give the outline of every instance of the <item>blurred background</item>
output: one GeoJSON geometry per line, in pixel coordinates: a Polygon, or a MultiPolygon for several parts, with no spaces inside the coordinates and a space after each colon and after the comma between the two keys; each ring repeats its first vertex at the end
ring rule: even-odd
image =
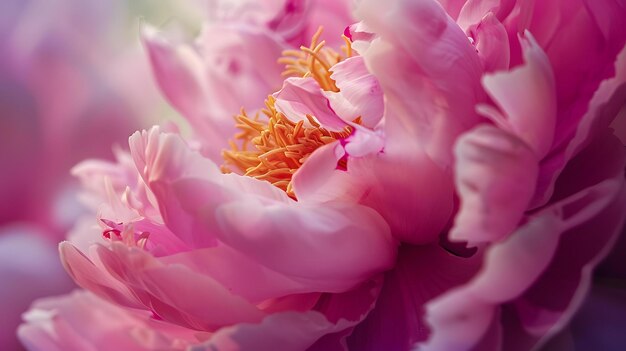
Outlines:
{"type": "Polygon", "coordinates": [[[59,262],[57,246],[84,210],[76,196],[78,183],[69,173],[73,165],[86,158],[113,159],[113,147],[127,148],[127,138],[136,130],[179,118],[160,96],[153,81],[147,59],[139,38],[139,29],[143,21],[162,28],[175,24],[183,31],[191,33],[198,31],[204,7],[200,1],[149,0],[0,0],[0,351],[22,350],[14,334],[22,314],[35,298],[65,293],[75,288],[59,262]]]}

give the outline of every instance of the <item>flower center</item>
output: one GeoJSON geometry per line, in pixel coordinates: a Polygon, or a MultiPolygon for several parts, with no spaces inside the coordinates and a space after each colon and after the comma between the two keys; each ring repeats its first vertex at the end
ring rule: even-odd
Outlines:
{"type": "MultiPolygon", "coordinates": [[[[306,115],[307,123],[303,120],[293,122],[275,108],[275,97],[269,96],[265,102],[266,108],[261,111],[267,120],[260,120],[259,113],[251,119],[243,108],[235,118],[236,126],[240,131],[230,142],[231,149],[222,151],[222,156],[225,161],[221,168],[223,173],[230,173],[236,169],[245,175],[269,182],[286,192],[291,197],[296,199],[291,182],[292,177],[314,150],[336,140],[348,137],[353,130],[350,126],[339,132],[329,131],[321,126],[314,116],[306,115]]],[[[346,58],[331,49],[324,47],[325,41],[318,42],[322,29],[321,27],[313,36],[310,47],[301,46],[301,51],[286,50],[279,62],[286,64],[285,76],[313,77],[323,90],[338,92],[335,82],[330,78],[331,72],[329,68],[346,58]]],[[[348,57],[352,55],[349,39],[345,38],[347,46],[343,49],[348,57]]],[[[358,119],[354,122],[359,123],[358,119]]]]}
{"type": "Polygon", "coordinates": [[[328,131],[320,125],[314,117],[310,115],[306,116],[310,126],[305,125],[304,119],[296,123],[291,121],[283,114],[277,111],[274,106],[275,99],[271,96],[266,100],[266,107],[262,111],[269,121],[260,122],[258,113],[254,118],[250,118],[243,109],[235,118],[237,123],[236,127],[242,131],[235,135],[235,139],[241,141],[241,148],[234,141],[230,142],[231,150],[225,150],[221,153],[225,161],[221,171],[228,174],[234,167],[245,175],[269,182],[286,192],[290,197],[295,198],[291,183],[292,177],[296,170],[300,168],[313,151],[338,139],[346,138],[351,132],[351,127],[347,127],[341,132],[328,131]]]}

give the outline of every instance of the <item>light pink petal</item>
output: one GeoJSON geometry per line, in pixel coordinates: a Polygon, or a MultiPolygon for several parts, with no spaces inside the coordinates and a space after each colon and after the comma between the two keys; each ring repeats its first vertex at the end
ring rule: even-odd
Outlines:
{"type": "Polygon", "coordinates": [[[312,311],[302,312],[293,311],[276,313],[266,317],[260,324],[241,324],[221,329],[211,337],[209,341],[192,349],[192,351],[227,350],[248,350],[269,351],[278,350],[291,351],[312,350],[343,350],[340,343],[343,336],[336,338],[322,338],[327,335],[341,332],[352,327],[364,319],[367,314],[374,306],[376,297],[380,290],[380,283],[369,282],[352,291],[341,294],[329,294],[321,299],[317,306],[312,311]]]}
{"type": "Polygon", "coordinates": [[[64,351],[110,351],[125,350],[132,351],[165,350],[183,350],[185,346],[197,341],[194,336],[194,331],[168,326],[152,320],[149,313],[127,310],[107,302],[87,292],[81,291],[76,291],[69,295],[38,300],[24,316],[25,323],[20,326],[18,333],[19,337],[29,350],[64,351]]]}
{"type": "Polygon", "coordinates": [[[482,61],[485,72],[490,72],[508,69],[510,60],[509,38],[505,28],[499,20],[492,13],[488,13],[476,26],[469,27],[470,34],[474,39],[475,46],[482,61]]]}
{"type": "Polygon", "coordinates": [[[522,141],[516,137],[492,126],[481,126],[462,136],[456,146],[455,180],[461,203],[450,237],[454,240],[468,241],[473,243],[497,241],[511,233],[517,226],[528,206],[533,193],[538,171],[538,161],[533,151],[522,141]]]}
{"type": "MultiPolygon", "coordinates": [[[[161,258],[160,261],[166,264],[181,264],[194,272],[211,277],[230,291],[235,295],[240,296],[255,304],[259,304],[269,299],[294,294],[302,294],[316,292],[315,285],[306,280],[298,280],[269,269],[243,254],[225,245],[215,247],[190,251],[161,258]]],[[[295,301],[291,308],[300,310],[299,301],[295,301]]],[[[275,310],[279,304],[274,300],[271,307],[275,310]]]]}
{"type": "Polygon", "coordinates": [[[335,112],[332,108],[329,101],[317,83],[313,78],[288,78],[284,82],[281,90],[273,94],[276,99],[275,106],[277,110],[282,113],[293,122],[297,122],[303,120],[308,124],[306,115],[314,116],[325,128],[334,131],[339,131],[345,128],[347,125],[335,112]]]}
{"type": "Polygon", "coordinates": [[[206,97],[208,93],[206,83],[203,79],[204,69],[201,59],[196,51],[190,45],[169,43],[154,27],[144,26],[142,35],[144,43],[148,52],[156,80],[162,92],[172,105],[176,109],[197,129],[197,133],[209,138],[213,137],[217,140],[222,140],[211,118],[208,117],[205,102],[206,97]]]}
{"type": "Polygon", "coordinates": [[[346,203],[330,202],[323,205],[304,203],[295,206],[288,203],[265,204],[251,199],[221,205],[217,210],[218,221],[222,230],[218,234],[221,241],[272,269],[278,272],[297,278],[307,279],[330,291],[341,291],[351,288],[359,282],[391,267],[395,258],[396,242],[390,235],[388,226],[376,212],[367,207],[346,203]]]}
{"type": "Polygon", "coordinates": [[[80,286],[103,298],[121,305],[137,308],[141,306],[140,302],[133,295],[129,289],[106,272],[101,266],[94,262],[68,242],[63,242],[59,245],[60,257],[65,269],[71,278],[80,286]]]}
{"type": "Polygon", "coordinates": [[[355,203],[361,196],[363,191],[352,183],[358,180],[353,178],[344,170],[338,169],[338,163],[345,155],[345,151],[338,141],[318,148],[311,156],[309,156],[304,164],[294,175],[292,179],[293,188],[299,202],[322,203],[339,199],[345,201],[353,200],[355,203]]]}
{"type": "Polygon", "coordinates": [[[253,322],[261,320],[264,314],[253,305],[242,298],[232,294],[229,290],[210,277],[195,272],[182,265],[174,264],[167,265],[159,261],[146,252],[136,248],[131,248],[115,243],[108,248],[99,245],[96,250],[98,256],[107,272],[128,287],[142,301],[143,308],[153,312],[163,320],[185,327],[200,330],[214,330],[222,326],[244,321],[253,322]]]}
{"type": "Polygon", "coordinates": [[[400,241],[416,244],[422,244],[436,241],[442,229],[449,222],[453,207],[453,185],[451,176],[432,161],[427,155],[415,148],[397,152],[391,150],[378,154],[373,154],[360,158],[350,158],[348,162],[348,170],[357,186],[361,186],[363,194],[362,203],[374,208],[390,225],[392,234],[400,241]]]}
{"type": "MultiPolygon", "coordinates": [[[[280,38],[273,33],[261,28],[225,23],[221,25],[207,25],[197,40],[199,46],[198,50],[204,67],[204,74],[202,78],[206,81],[208,94],[203,102],[208,105],[222,133],[232,132],[234,124],[233,116],[237,114],[242,107],[251,112],[264,107],[264,101],[268,95],[279,89],[283,80],[282,73],[284,66],[276,62],[282,55],[282,51],[288,48],[280,38]]],[[[216,142],[211,139],[206,142],[216,142]]],[[[227,134],[227,138],[233,135],[227,134]]]]}
{"type": "Polygon", "coordinates": [[[350,350],[368,351],[389,350],[409,350],[416,342],[426,340],[429,334],[429,329],[424,320],[424,304],[448,290],[465,282],[476,273],[480,266],[480,254],[470,258],[461,258],[451,254],[436,244],[420,246],[402,246],[399,251],[399,256],[394,269],[386,273],[383,288],[377,302],[376,307],[363,322],[358,325],[348,340],[350,350]]]}
{"type": "Polygon", "coordinates": [[[512,130],[534,150],[540,159],[550,150],[554,137],[556,118],[556,101],[554,77],[547,57],[529,33],[526,33],[524,38],[520,38],[525,56],[525,64],[508,72],[502,72],[486,75],[483,79],[483,85],[489,94],[504,112],[512,130]]]}
{"type": "Polygon", "coordinates": [[[448,167],[452,161],[452,145],[458,135],[475,125],[479,119],[474,110],[475,104],[484,99],[480,81],[482,67],[478,54],[466,35],[435,0],[421,0],[417,1],[401,0],[386,2],[368,0],[360,2],[356,14],[370,30],[378,34],[379,38],[373,41],[367,51],[362,54],[370,71],[378,78],[386,98],[385,126],[388,139],[402,144],[406,140],[417,140],[425,151],[436,163],[448,167]]]}
{"type": "Polygon", "coordinates": [[[129,140],[130,148],[136,166],[146,184],[154,194],[157,200],[160,212],[168,228],[184,242],[191,246],[209,246],[214,244],[214,237],[212,233],[203,230],[194,223],[193,215],[186,212],[173,192],[170,183],[181,178],[198,178],[215,177],[221,174],[214,163],[189,149],[178,135],[162,133],[156,126],[149,131],[136,132],[129,140]]]}
{"type": "Polygon", "coordinates": [[[344,147],[347,154],[351,157],[362,157],[373,154],[376,154],[384,150],[385,146],[385,139],[383,130],[381,129],[372,130],[356,124],[352,124],[353,132],[349,137],[345,139],[345,145],[344,147]]]}
{"type": "Polygon", "coordinates": [[[215,160],[220,160],[220,150],[227,146],[227,140],[233,136],[236,130],[233,118],[242,107],[253,112],[263,107],[263,102],[267,95],[280,88],[282,67],[276,61],[286,47],[282,41],[270,32],[262,28],[243,26],[232,26],[215,24],[205,27],[196,46],[190,44],[169,42],[149,27],[144,29],[144,39],[157,81],[161,89],[170,102],[190,123],[199,137],[203,147],[203,153],[215,160]]]}
{"type": "Polygon", "coordinates": [[[196,151],[190,149],[178,135],[160,132],[159,128],[154,128],[149,131],[137,132],[130,139],[130,147],[135,163],[145,182],[154,194],[161,214],[167,227],[184,243],[193,248],[209,247],[217,244],[215,234],[219,230],[215,217],[216,208],[225,203],[247,197],[259,198],[263,201],[291,202],[285,192],[267,182],[232,174],[222,174],[214,163],[196,151]]]}
{"type": "Polygon", "coordinates": [[[494,246],[487,252],[483,269],[470,283],[438,298],[427,306],[428,320],[433,332],[423,350],[458,349],[470,349],[477,344],[489,327],[493,316],[500,304],[513,301],[514,311],[506,310],[507,319],[502,321],[520,320],[518,324],[508,323],[503,349],[514,350],[531,348],[539,340],[557,331],[570,319],[573,312],[581,302],[588,285],[592,268],[607,252],[623,223],[626,200],[623,175],[619,174],[618,178],[609,179],[581,191],[534,214],[527,223],[505,241],[494,246]],[[589,236],[590,232],[601,233],[601,237],[589,236]]]}
{"type": "Polygon", "coordinates": [[[330,105],[337,115],[347,122],[351,122],[358,117],[362,117],[362,125],[373,129],[379,122],[383,115],[384,106],[382,90],[376,78],[368,71],[362,56],[356,56],[347,59],[335,65],[331,69],[332,73],[331,78],[335,81],[337,86],[341,91],[337,93],[331,92],[324,92],[324,95],[330,100],[330,105]]]}

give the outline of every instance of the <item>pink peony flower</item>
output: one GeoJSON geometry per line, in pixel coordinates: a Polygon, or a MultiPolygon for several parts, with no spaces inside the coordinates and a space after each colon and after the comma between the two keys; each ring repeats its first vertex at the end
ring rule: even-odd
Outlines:
{"type": "MultiPolygon", "coordinates": [[[[130,153],[119,152],[117,162],[87,161],[74,168],[98,213],[97,224],[77,228],[60,249],[65,269],[80,286],[108,302],[97,302],[104,314],[124,313],[128,332],[118,337],[145,351],[163,348],[197,350],[527,350],[541,347],[569,322],[587,294],[593,269],[612,247],[625,220],[624,147],[608,127],[626,100],[626,31],[626,8],[611,0],[595,2],[470,1],[399,0],[388,2],[361,0],[355,8],[356,24],[346,23],[344,51],[322,42],[317,31],[310,43],[298,42],[299,34],[316,25],[302,20],[309,3],[281,2],[281,6],[245,3],[221,11],[194,45],[163,39],[152,27],[144,31],[144,40],[161,91],[194,128],[194,139],[186,139],[174,129],[153,128],[130,136],[130,153]]],[[[116,330],[97,320],[89,337],[78,337],[89,314],[80,313],[85,294],[39,304],[28,317],[20,335],[32,349],[76,343],[91,345],[116,330]]]]}

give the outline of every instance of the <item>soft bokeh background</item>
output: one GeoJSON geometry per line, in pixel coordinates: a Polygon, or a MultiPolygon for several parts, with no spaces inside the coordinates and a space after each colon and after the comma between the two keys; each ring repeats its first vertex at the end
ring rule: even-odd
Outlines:
{"type": "Polygon", "coordinates": [[[70,174],[71,167],[84,158],[113,158],[113,147],[127,148],[127,138],[133,131],[177,117],[158,94],[139,37],[140,24],[144,21],[160,26],[169,26],[171,22],[182,23],[181,31],[197,31],[202,14],[200,1],[145,0],[0,0],[0,351],[21,350],[14,331],[21,319],[20,315],[38,297],[60,294],[75,288],[61,266],[58,258],[57,245],[84,210],[76,197],[77,182],[70,174]]]}

